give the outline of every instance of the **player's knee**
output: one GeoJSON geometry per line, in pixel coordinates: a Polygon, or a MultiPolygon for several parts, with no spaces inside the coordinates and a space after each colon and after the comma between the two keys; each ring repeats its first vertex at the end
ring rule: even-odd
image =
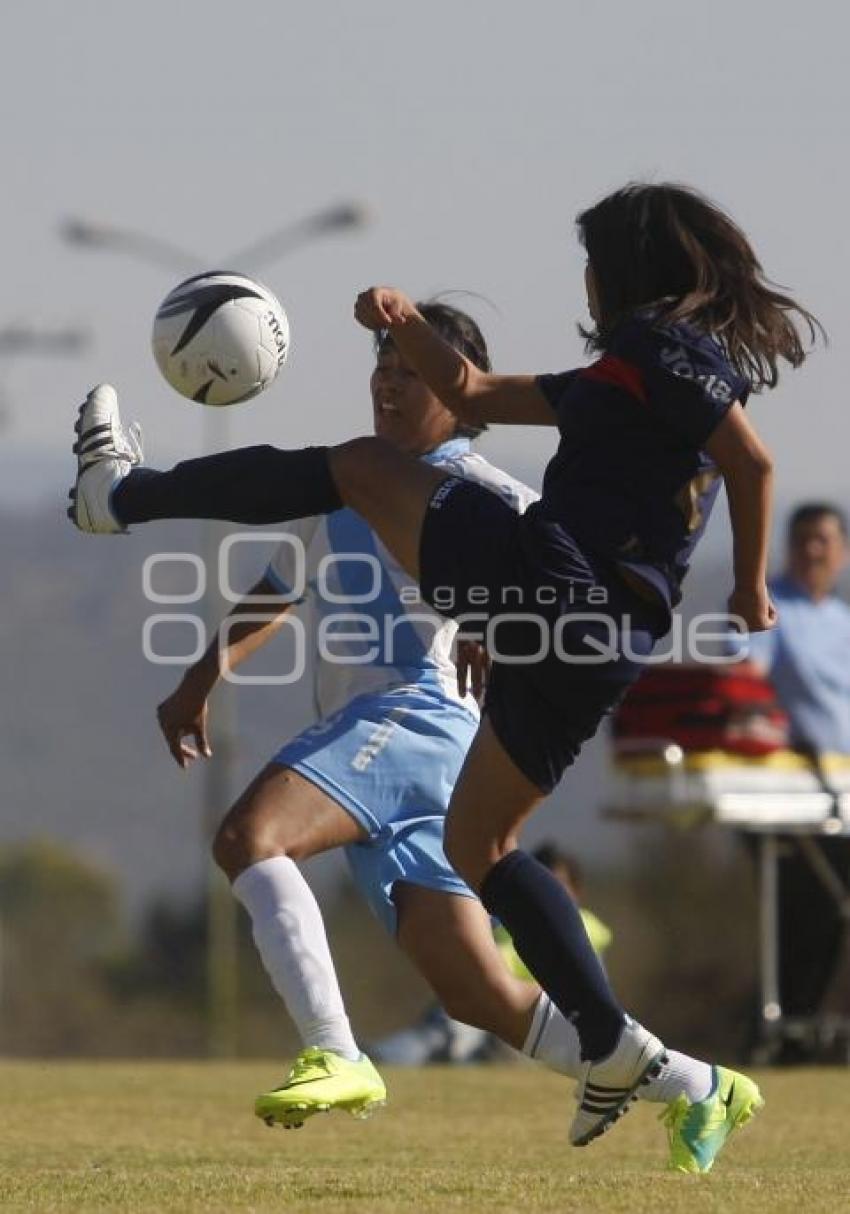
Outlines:
{"type": "Polygon", "coordinates": [[[380,475],[380,468],[387,451],[393,450],[385,440],[375,437],[360,437],[348,441],[333,448],[330,454],[330,463],[332,474],[344,498],[348,496],[348,491],[360,489],[365,486],[374,486],[380,475]]]}
{"type": "Polygon", "coordinates": [[[511,848],[510,840],[487,835],[478,831],[471,831],[467,823],[454,820],[450,814],[445,827],[444,845],[447,857],[452,866],[471,888],[478,892],[488,872],[511,848]]]}
{"type": "Polygon", "coordinates": [[[212,845],[213,860],[231,881],[247,868],[262,860],[287,854],[287,849],[275,832],[271,831],[249,818],[226,818],[217,832],[212,845]]]}

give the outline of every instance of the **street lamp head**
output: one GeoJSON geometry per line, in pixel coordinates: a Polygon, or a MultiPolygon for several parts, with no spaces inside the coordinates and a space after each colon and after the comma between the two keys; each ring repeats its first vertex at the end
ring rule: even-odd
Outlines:
{"type": "Polygon", "coordinates": [[[14,355],[25,353],[69,355],[79,353],[89,344],[90,336],[86,330],[73,327],[52,330],[36,328],[28,324],[14,323],[0,328],[0,355],[14,355]]]}
{"type": "Polygon", "coordinates": [[[369,208],[364,204],[357,202],[346,202],[331,207],[316,216],[316,226],[324,231],[351,229],[365,226],[370,220],[369,208]]]}
{"type": "Polygon", "coordinates": [[[100,247],[108,242],[108,229],[101,225],[77,218],[71,217],[60,222],[60,236],[69,243],[90,247],[100,247]]]}

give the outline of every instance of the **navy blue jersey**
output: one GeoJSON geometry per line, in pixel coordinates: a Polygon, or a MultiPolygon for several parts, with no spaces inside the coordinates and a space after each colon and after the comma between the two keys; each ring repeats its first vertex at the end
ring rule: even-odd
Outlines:
{"type": "Polygon", "coordinates": [[[540,376],[537,382],[556,414],[562,440],[545,473],[542,500],[527,513],[563,528],[583,548],[632,571],[655,588],[667,603],[675,606],[692,551],[703,532],[719,488],[720,472],[702,448],[736,399],[745,404],[751,385],[732,368],[719,342],[685,323],[665,324],[644,315],[630,318],[613,332],[604,355],[590,366],[561,374],[540,376]]]}

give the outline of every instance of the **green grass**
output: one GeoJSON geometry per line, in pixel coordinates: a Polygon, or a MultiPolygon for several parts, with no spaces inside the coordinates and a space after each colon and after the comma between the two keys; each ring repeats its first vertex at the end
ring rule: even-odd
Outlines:
{"type": "Polygon", "coordinates": [[[568,1147],[565,1135],[572,1104],[567,1083],[529,1066],[388,1072],[391,1105],[364,1124],[340,1114],[316,1118],[299,1131],[268,1130],[250,1114],[253,1095],[279,1077],[281,1065],[0,1062],[0,1209],[4,1211],[197,1211],[284,1211],[289,1214],[491,1211],[646,1212],[831,1212],[850,1210],[850,1071],[769,1072],[759,1077],[769,1104],[763,1114],[736,1136],[709,1177],[687,1177],[664,1172],[666,1141],[650,1106],[640,1105],[606,1137],[583,1151],[568,1147]]]}

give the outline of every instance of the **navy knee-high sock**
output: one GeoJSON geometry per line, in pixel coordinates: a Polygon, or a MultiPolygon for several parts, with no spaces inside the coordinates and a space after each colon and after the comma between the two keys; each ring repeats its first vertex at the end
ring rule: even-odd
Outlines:
{"type": "Polygon", "coordinates": [[[343,505],[330,472],[327,448],[321,447],[287,451],[268,446],[254,446],[181,462],[169,471],[161,472],[148,469],[135,469],[113,491],[111,506],[118,520],[124,525],[168,518],[215,519],[255,525],[279,522],[333,512],[343,505]]]}
{"type": "Polygon", "coordinates": [[[589,941],[577,907],[561,884],[546,867],[523,851],[517,849],[501,859],[490,869],[481,887],[481,898],[484,905],[507,929],[522,960],[565,1017],[574,1023],[580,1042],[583,1060],[602,1059],[615,1048],[624,1024],[624,1014],[611,989],[604,971],[589,941]]]}

